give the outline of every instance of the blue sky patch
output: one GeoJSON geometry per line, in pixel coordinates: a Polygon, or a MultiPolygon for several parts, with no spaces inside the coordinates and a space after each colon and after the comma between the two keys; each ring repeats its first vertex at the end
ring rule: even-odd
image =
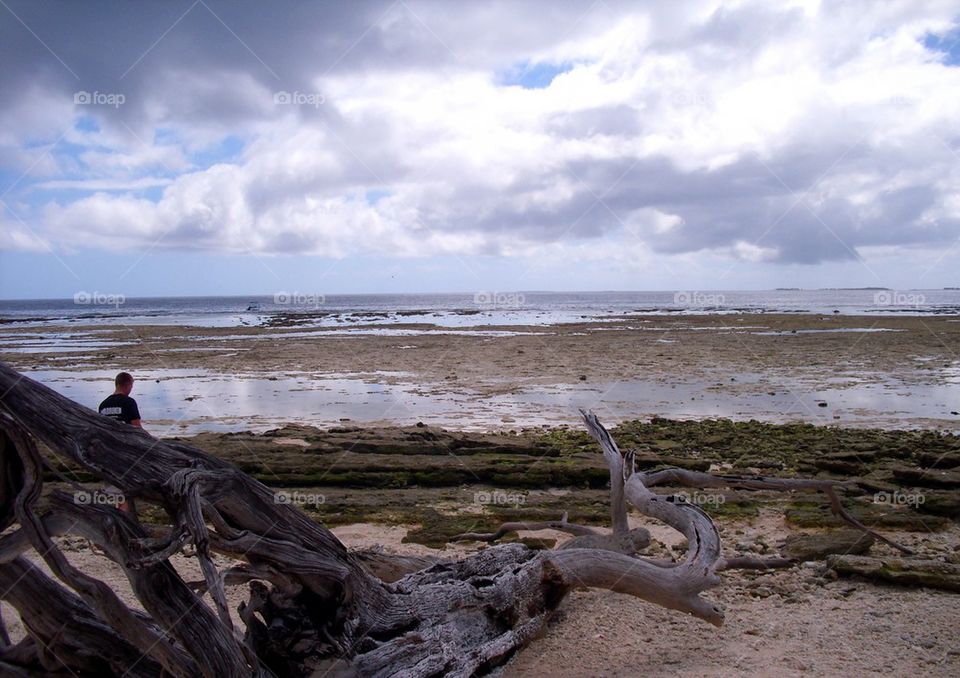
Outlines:
{"type": "Polygon", "coordinates": [[[924,37],[923,44],[929,50],[941,53],[941,59],[944,64],[951,66],[960,66],[960,26],[958,26],[943,34],[928,34],[924,37]]]}
{"type": "Polygon", "coordinates": [[[533,63],[526,61],[512,66],[500,75],[499,79],[502,84],[508,86],[520,86],[525,89],[542,89],[548,87],[558,75],[568,72],[573,68],[572,64],[566,63],[555,64],[542,62],[533,63]]]}
{"type": "Polygon", "coordinates": [[[368,205],[373,205],[382,199],[392,195],[392,191],[386,190],[371,190],[366,192],[365,198],[368,205]]]}
{"type": "Polygon", "coordinates": [[[217,164],[230,162],[238,159],[245,145],[244,141],[239,137],[235,135],[228,135],[218,143],[207,147],[198,152],[191,155],[190,160],[193,165],[204,169],[217,164]]]}
{"type": "Polygon", "coordinates": [[[74,125],[75,129],[82,132],[94,132],[92,133],[100,132],[101,128],[98,120],[93,115],[83,115],[78,117],[74,125]]]}

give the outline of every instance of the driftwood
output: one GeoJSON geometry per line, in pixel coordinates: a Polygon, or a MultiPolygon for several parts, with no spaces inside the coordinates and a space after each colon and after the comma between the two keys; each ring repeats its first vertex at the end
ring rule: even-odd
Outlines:
{"type": "MultiPolygon", "coordinates": [[[[15,676],[18,672],[147,676],[268,676],[344,675],[467,676],[484,672],[504,662],[541,632],[568,592],[577,586],[615,590],[721,626],[724,612],[700,594],[720,583],[717,572],[732,565],[721,557],[719,534],[710,518],[697,507],[651,491],[648,487],[668,481],[769,489],[819,489],[833,495],[834,485],[820,481],[731,478],[681,472],[634,473],[632,455],[622,453],[592,413],[583,416],[592,435],[599,441],[611,472],[613,534],[626,535],[626,501],[645,515],[669,524],[686,536],[689,547],[682,562],[663,564],[612,549],[578,547],[536,552],[520,544],[494,545],[458,563],[392,557],[378,552],[352,553],[328,530],[231,465],[192,446],[159,440],[140,430],[100,416],[0,363],[0,530],[0,597],[18,610],[28,637],[12,646],[0,624],[0,669],[15,676]],[[139,502],[164,508],[171,527],[160,535],[141,526],[130,514],[110,506],[83,503],[63,492],[42,493],[43,460],[35,441],[139,502]],[[122,568],[144,612],[133,610],[93,573],[80,572],[65,558],[53,537],[78,534],[91,541],[122,568]],[[170,555],[191,544],[203,572],[203,582],[186,583],[168,561],[170,555]],[[235,627],[226,604],[225,587],[244,583],[249,587],[249,599],[237,610],[243,628],[235,627]],[[210,557],[214,551],[237,560],[237,565],[219,572],[210,557]],[[43,574],[23,555],[30,551],[43,560],[55,577],[43,574]]],[[[577,538],[590,539],[594,531],[583,531],[577,538]]]]}
{"type": "MultiPolygon", "coordinates": [[[[604,450],[611,471],[611,530],[608,534],[592,527],[569,523],[566,514],[558,521],[503,523],[494,533],[466,533],[454,536],[454,540],[494,542],[511,533],[525,531],[557,530],[576,535],[574,539],[568,540],[559,548],[593,548],[631,554],[637,553],[650,544],[650,534],[643,528],[628,529],[625,495],[625,478],[633,476],[645,488],[663,485],[703,488],[732,488],[753,490],[814,491],[825,493],[829,499],[832,513],[854,527],[858,532],[881,541],[907,554],[912,554],[911,550],[865,526],[844,508],[837,493],[837,488],[852,484],[840,481],[790,478],[753,477],[733,475],[716,475],[672,467],[643,473],[634,472],[634,453],[631,449],[622,453],[594,415],[580,410],[588,429],[604,450]]],[[[796,561],[790,558],[755,559],[749,556],[722,560],[719,569],[763,569],[775,567],[787,567],[796,561]]],[[[684,497],[667,495],[663,499],[672,502],[684,503],[684,497]]]]}

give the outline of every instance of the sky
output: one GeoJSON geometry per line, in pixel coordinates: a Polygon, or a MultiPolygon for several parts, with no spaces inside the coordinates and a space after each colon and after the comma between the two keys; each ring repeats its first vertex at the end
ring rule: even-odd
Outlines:
{"type": "Polygon", "coordinates": [[[504,290],[642,290],[884,286],[902,289],[960,286],[960,10],[955,2],[615,2],[418,2],[260,2],[197,0],[94,2],[0,1],[0,298],[68,298],[81,290],[132,296],[266,294],[279,290],[344,293],[504,290]]]}

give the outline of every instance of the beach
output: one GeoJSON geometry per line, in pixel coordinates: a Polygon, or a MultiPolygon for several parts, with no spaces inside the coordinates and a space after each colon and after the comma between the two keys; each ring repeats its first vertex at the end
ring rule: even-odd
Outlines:
{"type": "MultiPolygon", "coordinates": [[[[675,612],[609,591],[573,591],[543,637],[536,640],[497,673],[502,676],[633,676],[640,672],[652,676],[699,675],[714,677],[753,676],[860,675],[869,676],[906,675],[920,671],[929,676],[955,676],[960,663],[960,644],[955,633],[957,595],[928,589],[881,586],[831,578],[818,563],[808,563],[801,567],[774,573],[729,573],[721,588],[707,595],[726,606],[728,619],[723,629],[692,621],[675,612]]],[[[57,539],[58,544],[72,564],[91,571],[117,591],[123,601],[137,609],[141,608],[120,568],[80,539],[57,539]]],[[[437,554],[437,550],[402,542],[405,527],[359,524],[334,528],[334,533],[351,549],[381,545],[386,552],[412,555],[437,554]]],[[[751,522],[722,523],[723,536],[739,542],[774,542],[788,533],[778,517],[766,516],[751,522]]],[[[195,558],[177,554],[169,560],[188,582],[203,579],[195,558]]],[[[227,587],[228,603],[237,625],[236,607],[247,598],[246,586],[227,587]]],[[[22,626],[10,609],[3,604],[4,619],[14,641],[22,636],[22,626]]],[[[941,549],[957,543],[960,533],[955,529],[936,540],[941,549]]],[[[451,547],[441,552],[448,557],[464,557],[476,549],[451,547]]],[[[667,544],[677,543],[677,536],[662,528],[655,534],[667,544]]],[[[570,535],[541,533],[536,536],[564,540],[570,535]]],[[[230,559],[214,557],[217,567],[229,567],[230,559]]]]}
{"type": "MultiPolygon", "coordinates": [[[[844,498],[859,520],[929,559],[957,563],[960,509],[955,473],[959,464],[960,324],[955,316],[789,313],[655,314],[570,319],[563,323],[446,325],[370,319],[358,325],[329,327],[282,318],[253,327],[69,322],[2,326],[0,359],[91,408],[109,392],[116,371],[132,371],[145,427],[154,434],[200,446],[279,491],[355,549],[379,548],[388,553],[458,559],[484,548],[481,543],[451,541],[460,532],[491,531],[506,520],[555,520],[567,512],[573,522],[608,527],[607,469],[597,449],[582,431],[579,408],[595,410],[623,446],[635,449],[641,469],[671,465],[702,471],[855,479],[860,488],[844,498]],[[910,505],[887,499],[924,496],[910,505]],[[903,475],[917,467],[930,478],[903,475]]],[[[498,670],[503,676],[650,675],[889,675],[922,670],[927,675],[956,675],[960,651],[954,632],[957,594],[931,586],[901,586],[840,577],[817,557],[784,570],[724,573],[722,586],[708,594],[727,608],[727,624],[719,630],[644,602],[608,591],[574,590],[544,635],[498,670]]],[[[829,533],[841,527],[822,497],[770,492],[724,491],[705,507],[720,528],[726,555],[777,555],[790,535],[829,533]]],[[[61,541],[72,563],[98,569],[128,603],[136,604],[121,571],[79,539],[61,541]]],[[[681,535],[634,513],[630,525],[650,528],[654,542],[644,555],[671,558],[681,552],[681,535]]],[[[534,548],[555,548],[570,537],[559,531],[539,531],[509,536],[534,548]]],[[[188,579],[200,578],[195,558],[179,554],[171,560],[188,579]]],[[[231,610],[246,596],[245,586],[228,588],[231,610]]],[[[892,558],[897,550],[877,542],[869,554],[892,558]]],[[[14,638],[23,631],[5,606],[3,615],[14,638]]],[[[66,464],[59,471],[87,484],[83,471],[66,464]]],[[[164,522],[159,512],[147,512],[146,521],[164,522]]]]}
{"type": "Polygon", "coordinates": [[[212,327],[137,324],[121,321],[83,325],[82,321],[34,326],[10,323],[0,329],[0,357],[63,393],[93,408],[110,389],[110,380],[119,369],[134,372],[146,419],[160,435],[216,430],[264,430],[288,423],[328,427],[346,421],[366,425],[428,423],[470,431],[577,423],[579,407],[593,409],[610,422],[657,415],[683,419],[714,417],[777,422],[798,421],[829,425],[960,430],[960,319],[953,315],[744,314],[622,315],[554,324],[449,326],[369,320],[359,325],[300,327],[280,322],[256,326],[212,327]]]}
{"type": "Polygon", "coordinates": [[[0,183],[0,675],[348,678],[659,676],[960,676],[960,98],[960,14],[950,2],[460,2],[365,0],[354,2],[75,2],[3,0],[0,183]]]}

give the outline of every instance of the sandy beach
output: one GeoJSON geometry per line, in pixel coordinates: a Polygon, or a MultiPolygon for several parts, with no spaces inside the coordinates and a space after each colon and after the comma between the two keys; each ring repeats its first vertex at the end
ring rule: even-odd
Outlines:
{"type": "Polygon", "coordinates": [[[0,0],[0,599],[0,676],[375,678],[658,676],[960,676],[960,12],[953,2],[762,0],[444,2],[439,0],[81,2],[0,0]]]}
{"type": "MultiPolygon", "coordinates": [[[[860,675],[871,676],[905,675],[954,676],[960,668],[960,643],[955,632],[958,595],[940,591],[880,586],[830,577],[822,564],[811,562],[790,570],[767,573],[730,573],[711,596],[727,607],[728,621],[721,630],[633,598],[606,591],[574,591],[546,632],[496,674],[506,677],[561,676],[633,676],[641,672],[655,676],[700,675],[713,677],[754,676],[860,675]]],[[[406,527],[356,524],[334,528],[334,533],[350,548],[365,549],[379,544],[386,552],[410,555],[437,555],[437,550],[402,542],[406,527]]],[[[58,543],[75,566],[92,569],[132,607],[141,608],[120,568],[79,539],[60,539],[58,543]]],[[[722,523],[723,535],[744,544],[780,541],[790,532],[779,517],[768,514],[756,520],[722,523]]],[[[926,547],[944,553],[960,538],[960,530],[954,528],[932,540],[901,532],[894,535],[910,544],[926,541],[926,547]]],[[[195,559],[176,554],[170,561],[188,582],[203,579],[195,559]]],[[[677,535],[652,523],[634,520],[632,526],[645,525],[655,532],[661,552],[680,542],[677,535]]],[[[227,593],[235,624],[243,629],[235,609],[246,597],[246,586],[228,587],[227,593]]],[[[4,604],[1,611],[14,641],[24,634],[16,614],[4,604]]],[[[473,547],[450,547],[440,552],[445,558],[463,557],[478,548],[473,547]]],[[[570,535],[540,532],[535,536],[565,541],[570,535]]],[[[233,564],[229,559],[214,557],[218,568],[233,564]]]]}
{"type": "MultiPolygon", "coordinates": [[[[958,562],[957,487],[910,484],[897,474],[912,464],[940,469],[960,464],[960,415],[960,323],[953,317],[733,314],[693,316],[635,316],[549,325],[443,328],[431,325],[376,324],[339,329],[281,326],[227,328],[77,325],[2,328],[0,358],[78,401],[93,405],[116,370],[131,369],[147,428],[158,435],[178,437],[227,459],[269,485],[324,500],[304,509],[353,549],[381,548],[388,553],[461,558],[484,547],[476,542],[450,543],[457,532],[492,529],[504,519],[556,519],[565,510],[578,522],[607,525],[606,472],[601,457],[578,425],[578,407],[595,409],[623,443],[637,446],[640,463],[706,470],[857,479],[862,489],[847,498],[856,516],[929,559],[958,562]],[[928,506],[883,506],[872,492],[924,492],[928,506]],[[483,500],[500,494],[514,503],[483,500]]],[[[954,631],[958,594],[930,587],[900,586],[839,577],[819,558],[780,571],[726,573],[712,596],[727,608],[728,623],[720,630],[635,599],[605,591],[574,590],[547,632],[498,671],[503,676],[669,675],[957,675],[960,651],[954,631]]],[[[712,508],[728,555],[777,554],[790,534],[819,534],[838,528],[823,503],[787,494],[729,492],[712,508]]],[[[60,540],[72,563],[95,567],[127,602],[137,604],[121,571],[80,539],[60,540]]],[[[630,520],[651,530],[655,542],[643,555],[670,557],[680,548],[680,534],[635,515],[630,520]]],[[[552,531],[512,535],[535,548],[559,546],[570,536],[552,531]]],[[[201,578],[190,551],[170,559],[187,580],[201,578]]],[[[3,616],[14,638],[23,630],[7,606],[3,616]]],[[[246,587],[228,589],[232,609],[246,597],[246,587]]],[[[875,543],[870,555],[894,556],[893,548],[875,543]]]]}
{"type": "Polygon", "coordinates": [[[576,424],[578,407],[592,408],[611,422],[656,415],[677,418],[727,417],[740,420],[960,430],[960,321],[954,316],[862,316],[803,314],[731,314],[723,315],[640,315],[552,325],[451,327],[370,322],[357,327],[249,327],[217,328],[126,325],[3,326],[0,336],[0,357],[92,408],[118,369],[134,371],[140,380],[137,391],[155,431],[163,435],[211,430],[264,430],[288,423],[328,427],[346,420],[361,424],[422,422],[460,429],[485,430],[552,424],[576,424]]]}

